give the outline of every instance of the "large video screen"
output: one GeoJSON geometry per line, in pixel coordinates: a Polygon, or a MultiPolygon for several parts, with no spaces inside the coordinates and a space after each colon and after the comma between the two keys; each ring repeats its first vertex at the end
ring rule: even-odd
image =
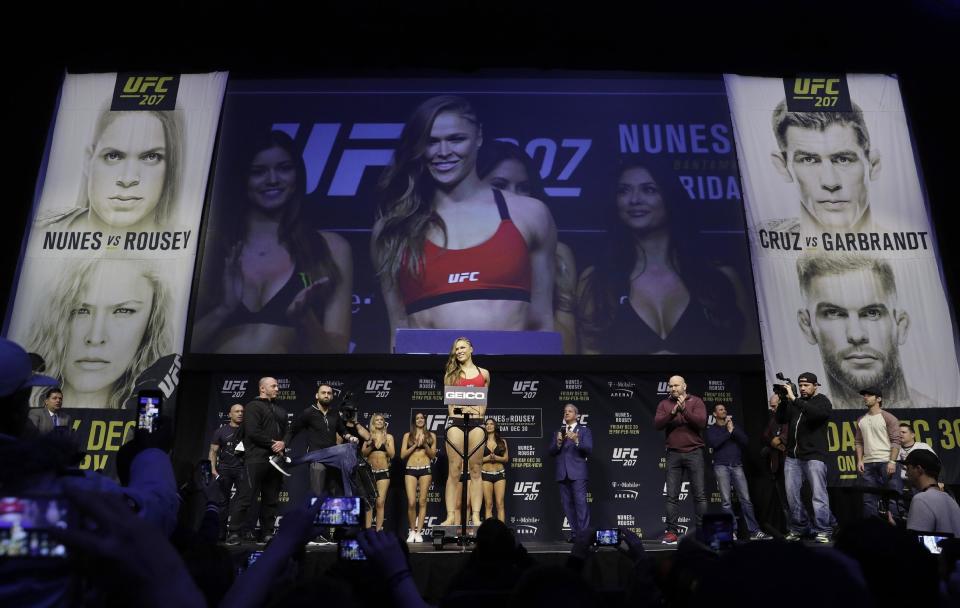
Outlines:
{"type": "Polygon", "coordinates": [[[190,347],[192,353],[257,354],[443,352],[457,335],[470,335],[487,353],[603,354],[712,354],[759,353],[759,340],[732,127],[722,78],[672,79],[658,77],[637,79],[384,80],[234,81],[228,85],[193,307],[190,347]]]}

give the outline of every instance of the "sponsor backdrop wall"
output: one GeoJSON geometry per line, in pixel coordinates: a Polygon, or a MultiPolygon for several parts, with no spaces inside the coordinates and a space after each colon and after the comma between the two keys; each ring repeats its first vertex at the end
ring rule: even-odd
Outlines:
{"type": "MultiPolygon", "coordinates": [[[[487,416],[496,419],[509,450],[506,502],[507,523],[515,527],[520,535],[533,540],[557,540],[567,528],[560,504],[553,459],[547,452],[548,445],[562,425],[562,408],[567,402],[578,405],[581,423],[591,427],[594,439],[593,455],[589,460],[590,473],[589,496],[593,524],[604,527],[626,526],[651,538],[662,532],[664,509],[664,436],[652,427],[657,403],[666,396],[667,376],[643,374],[613,376],[565,374],[528,375],[493,372],[487,416]]],[[[430,428],[442,440],[448,413],[442,402],[442,384],[438,374],[412,372],[401,374],[278,375],[280,401],[292,417],[312,403],[319,382],[332,384],[339,399],[350,393],[365,426],[373,413],[383,413],[398,446],[415,412],[424,411],[430,428]]],[[[207,438],[225,419],[225,413],[233,403],[244,403],[256,396],[257,377],[250,375],[211,375],[207,438]]],[[[738,374],[691,374],[687,379],[691,391],[702,396],[709,409],[716,403],[732,404],[734,420],[742,419],[738,374]]],[[[386,526],[403,531],[407,530],[402,461],[392,461],[386,526]]],[[[446,455],[442,450],[435,465],[428,509],[431,525],[444,519],[443,489],[446,478],[446,455]]],[[[308,489],[305,467],[300,467],[286,483],[282,500],[297,504],[306,501],[308,489]]],[[[683,487],[681,524],[689,525],[694,511],[686,482],[683,487]]],[[[712,473],[706,480],[712,505],[720,505],[712,473]]],[[[293,450],[298,455],[305,449],[301,437],[294,441],[293,450]]]]}

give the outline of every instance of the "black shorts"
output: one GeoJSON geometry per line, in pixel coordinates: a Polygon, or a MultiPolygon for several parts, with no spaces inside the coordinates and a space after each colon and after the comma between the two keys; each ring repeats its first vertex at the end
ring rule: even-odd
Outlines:
{"type": "Polygon", "coordinates": [[[406,467],[405,472],[405,476],[412,476],[418,479],[423,476],[432,476],[432,470],[430,464],[422,467],[406,467]]]}
{"type": "Polygon", "coordinates": [[[377,481],[384,480],[388,480],[390,476],[389,473],[389,469],[384,469],[380,470],[373,470],[372,472],[375,480],[377,481]]]}
{"type": "Polygon", "coordinates": [[[498,481],[506,479],[506,474],[505,469],[498,471],[494,472],[488,471],[481,471],[482,481],[494,483],[498,481]]]}

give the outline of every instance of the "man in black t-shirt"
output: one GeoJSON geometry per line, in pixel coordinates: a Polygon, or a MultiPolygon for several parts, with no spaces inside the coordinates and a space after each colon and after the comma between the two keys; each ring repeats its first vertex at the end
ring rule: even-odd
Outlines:
{"type": "Polygon", "coordinates": [[[231,406],[229,413],[229,421],[214,432],[209,451],[212,473],[219,483],[223,498],[220,511],[220,536],[226,535],[226,544],[231,545],[239,544],[242,534],[249,536],[252,531],[244,529],[250,502],[250,487],[244,467],[243,451],[236,451],[237,445],[242,442],[242,427],[244,412],[244,405],[238,403],[231,406]],[[236,493],[231,500],[231,490],[236,487],[236,493]],[[227,520],[229,512],[229,529],[227,520]]]}
{"type": "MultiPolygon", "coordinates": [[[[334,396],[333,389],[330,385],[320,384],[316,396],[316,403],[304,409],[289,427],[282,443],[289,446],[294,437],[302,431],[307,430],[307,452],[336,446],[338,434],[344,441],[356,443],[361,439],[369,439],[369,433],[363,426],[356,423],[345,423],[338,410],[331,407],[334,396]]],[[[320,496],[326,488],[328,495],[339,496],[343,494],[343,489],[340,470],[334,469],[328,476],[328,465],[313,461],[310,465],[310,486],[314,495],[320,496]]]]}
{"type": "Polygon", "coordinates": [[[257,398],[247,403],[244,409],[243,436],[245,451],[244,459],[246,471],[251,490],[251,503],[260,498],[260,510],[250,508],[248,526],[250,530],[254,529],[259,518],[264,542],[268,542],[272,537],[277,515],[279,498],[282,482],[282,476],[279,470],[269,463],[271,456],[284,456],[285,443],[282,439],[287,427],[287,416],[286,411],[274,403],[279,391],[277,380],[271,377],[264,377],[259,381],[257,398]]]}

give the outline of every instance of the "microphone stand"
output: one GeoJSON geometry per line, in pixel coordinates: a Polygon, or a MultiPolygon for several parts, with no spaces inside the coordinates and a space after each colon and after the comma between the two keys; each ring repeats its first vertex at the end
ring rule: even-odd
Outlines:
{"type": "Polygon", "coordinates": [[[469,467],[469,458],[483,446],[482,441],[471,450],[469,444],[469,435],[471,414],[460,408],[462,417],[462,424],[452,423],[451,427],[461,428],[464,439],[462,452],[452,445],[448,438],[445,440],[450,448],[462,457],[462,468],[460,476],[461,486],[461,503],[460,514],[461,518],[460,533],[457,538],[457,545],[464,546],[475,541],[475,537],[467,536],[467,518],[469,501],[468,496],[468,483],[470,478],[469,467]]]}

